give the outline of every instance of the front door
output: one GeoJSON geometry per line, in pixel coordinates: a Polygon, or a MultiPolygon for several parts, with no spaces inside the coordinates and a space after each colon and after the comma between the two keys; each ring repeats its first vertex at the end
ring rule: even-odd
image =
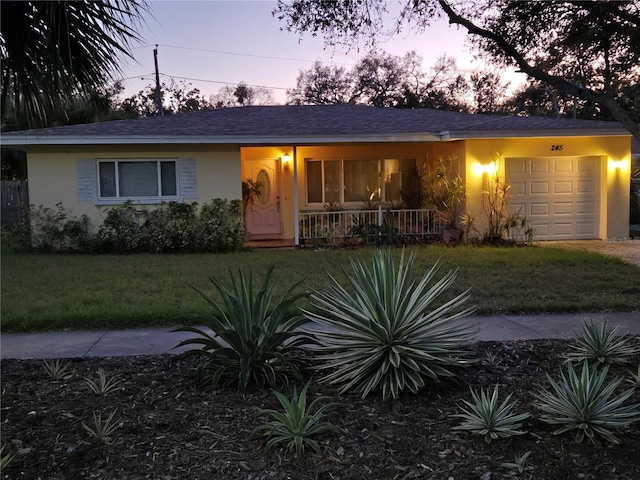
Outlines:
{"type": "Polygon", "coordinates": [[[245,174],[259,185],[259,193],[248,206],[245,215],[246,226],[248,234],[254,238],[260,238],[279,237],[282,232],[280,209],[279,174],[279,159],[265,159],[261,160],[245,160],[245,174]]]}

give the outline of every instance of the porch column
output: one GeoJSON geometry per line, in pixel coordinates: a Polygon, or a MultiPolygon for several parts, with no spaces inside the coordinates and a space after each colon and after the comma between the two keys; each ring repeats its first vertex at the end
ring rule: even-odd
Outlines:
{"type": "Polygon", "coordinates": [[[294,243],[296,247],[299,246],[300,239],[299,238],[299,212],[298,189],[297,162],[297,148],[294,144],[293,149],[293,185],[294,193],[293,197],[294,215],[294,243]]]}

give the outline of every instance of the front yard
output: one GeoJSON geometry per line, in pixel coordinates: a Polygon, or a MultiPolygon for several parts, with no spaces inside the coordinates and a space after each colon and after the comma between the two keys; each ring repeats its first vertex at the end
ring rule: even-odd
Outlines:
{"type": "MultiPolygon", "coordinates": [[[[370,256],[370,249],[353,250],[246,251],[241,253],[206,255],[131,255],[127,256],[55,255],[26,255],[3,251],[1,276],[2,286],[1,326],[3,332],[73,329],[110,329],[176,325],[176,315],[206,312],[208,307],[192,287],[211,290],[208,277],[213,276],[228,282],[229,270],[252,268],[258,282],[271,262],[275,263],[275,278],[279,279],[278,291],[282,292],[295,281],[304,280],[303,289],[320,289],[327,283],[327,272],[341,279],[341,267],[347,267],[353,255],[370,256]]],[[[450,292],[454,294],[470,288],[479,315],[585,311],[640,311],[640,268],[598,253],[554,247],[515,247],[511,248],[426,246],[418,249],[417,268],[427,270],[440,257],[443,263],[441,273],[460,266],[458,277],[450,292]]]]}

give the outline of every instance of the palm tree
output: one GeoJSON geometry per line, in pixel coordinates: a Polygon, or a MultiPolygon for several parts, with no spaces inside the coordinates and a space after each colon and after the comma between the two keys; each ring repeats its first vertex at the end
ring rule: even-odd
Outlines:
{"type": "Polygon", "coordinates": [[[16,118],[24,117],[32,128],[46,125],[48,115],[72,96],[81,95],[103,86],[114,75],[121,74],[120,61],[122,57],[132,57],[130,51],[131,43],[142,40],[134,28],[142,23],[142,14],[150,12],[146,0],[107,0],[95,1],[0,1],[1,104],[3,115],[12,110],[16,118]]]}

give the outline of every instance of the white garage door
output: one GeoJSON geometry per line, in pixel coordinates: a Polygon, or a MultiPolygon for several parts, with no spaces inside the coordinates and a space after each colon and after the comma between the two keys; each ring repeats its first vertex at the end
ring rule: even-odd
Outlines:
{"type": "Polygon", "coordinates": [[[599,239],[600,198],[600,157],[564,157],[562,158],[511,158],[506,160],[506,177],[514,195],[511,201],[510,211],[515,212],[519,210],[526,215],[535,232],[534,240],[599,239]]]}

